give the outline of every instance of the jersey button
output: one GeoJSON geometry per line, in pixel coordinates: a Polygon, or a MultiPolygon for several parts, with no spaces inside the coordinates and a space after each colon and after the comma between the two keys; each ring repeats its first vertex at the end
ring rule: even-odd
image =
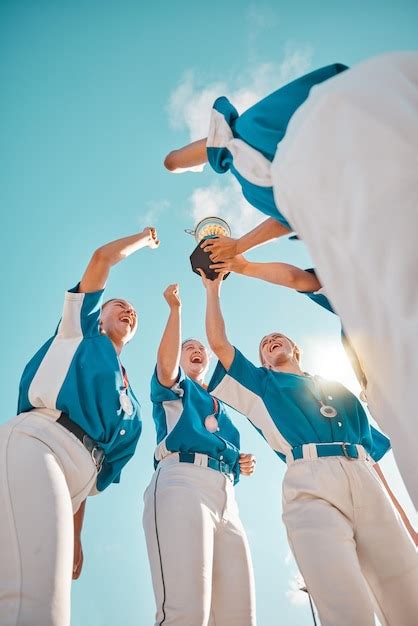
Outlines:
{"type": "Polygon", "coordinates": [[[326,396],[328,397],[328,400],[332,400],[334,398],[330,395],[326,396]]]}
{"type": "Polygon", "coordinates": [[[221,455],[219,458],[220,461],[223,461],[224,457],[221,455]]]}
{"type": "Polygon", "coordinates": [[[342,427],[342,422],[339,421],[338,424],[339,427],[342,427]]]}
{"type": "Polygon", "coordinates": [[[120,435],[122,436],[126,434],[126,430],[125,429],[121,429],[120,431],[120,435]]]}

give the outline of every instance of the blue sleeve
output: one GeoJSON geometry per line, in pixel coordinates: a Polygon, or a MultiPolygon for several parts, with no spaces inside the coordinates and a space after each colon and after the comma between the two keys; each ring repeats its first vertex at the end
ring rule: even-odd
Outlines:
{"type": "Polygon", "coordinates": [[[382,433],[376,429],[372,426],[370,426],[371,435],[372,443],[372,447],[370,451],[370,454],[374,461],[377,462],[390,450],[391,446],[390,440],[382,433]]]}
{"type": "MultiPolygon", "coordinates": [[[[301,291],[298,292],[305,295],[320,306],[331,312],[335,314],[335,312],[329,300],[325,295],[325,294],[321,292],[323,288],[315,292],[301,291]]],[[[316,277],[316,271],[312,268],[308,268],[304,270],[315,275],[316,277]]]]}
{"type": "Polygon", "coordinates": [[[224,173],[228,171],[233,161],[232,155],[225,146],[225,122],[229,138],[234,137],[234,125],[239,116],[238,112],[226,97],[221,96],[214,102],[208,134],[208,144],[207,151],[208,161],[211,167],[218,173],[224,173]],[[217,114],[221,115],[224,121],[223,128],[219,130],[219,117],[217,114]]]}
{"type": "Polygon", "coordinates": [[[257,367],[246,358],[240,351],[235,348],[235,352],[234,359],[228,372],[219,361],[208,385],[208,391],[213,393],[213,395],[244,415],[248,416],[251,412],[252,406],[256,400],[264,395],[267,380],[265,368],[257,367]]]}
{"type": "Polygon", "coordinates": [[[179,368],[178,378],[171,388],[163,386],[158,379],[157,372],[157,368],[156,366],[151,381],[151,393],[150,398],[153,403],[161,403],[166,401],[175,400],[184,395],[183,385],[186,378],[183,370],[179,368]]]}
{"type": "Polygon", "coordinates": [[[75,287],[66,292],[65,296],[63,313],[62,318],[57,331],[57,335],[66,338],[82,336],[93,336],[99,334],[99,326],[104,290],[88,293],[82,293],[78,291],[79,283],[75,287]]]}

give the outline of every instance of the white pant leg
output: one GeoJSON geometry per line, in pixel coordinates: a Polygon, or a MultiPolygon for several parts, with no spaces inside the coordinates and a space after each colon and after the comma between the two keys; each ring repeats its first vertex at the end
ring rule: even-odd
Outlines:
{"type": "Polygon", "coordinates": [[[231,493],[232,485],[227,477],[219,472],[204,467],[178,462],[171,456],[161,462],[144,496],[144,513],[143,520],[157,609],[155,626],[206,626],[213,623],[226,626],[226,622],[217,621],[216,610],[221,621],[226,613],[232,621],[228,624],[253,625],[253,592],[249,593],[250,601],[243,597],[238,597],[233,579],[239,570],[243,594],[252,589],[252,574],[247,549],[242,530],[236,518],[228,519],[230,510],[237,516],[236,504],[231,493]],[[212,582],[215,575],[223,578],[215,583],[217,595],[211,616],[212,594],[212,582]],[[231,561],[225,558],[221,561],[219,552],[223,547],[236,561],[231,561]],[[221,610],[220,603],[224,600],[226,604],[221,610]],[[225,582],[227,589],[222,588],[225,582]],[[238,533],[238,537],[231,536],[238,533]]]}
{"type": "Polygon", "coordinates": [[[389,502],[381,484],[368,462],[352,461],[342,458],[323,458],[312,461],[299,461],[289,467],[283,486],[284,508],[283,518],[287,528],[292,549],[319,612],[322,626],[370,626],[374,624],[373,609],[374,600],[378,605],[378,613],[383,615],[388,626],[414,626],[418,612],[418,557],[411,541],[389,502]]]}
{"type": "Polygon", "coordinates": [[[415,393],[418,370],[415,348],[418,344],[418,283],[417,279],[418,183],[418,54],[405,52],[384,55],[365,62],[314,88],[308,99],[293,116],[283,141],[279,144],[272,168],[273,187],[277,204],[308,247],[321,280],[359,356],[369,382],[367,395],[374,418],[391,438],[396,459],[412,499],[418,508],[418,473],[415,466],[418,453],[418,423],[415,393]]]}
{"type": "Polygon", "coordinates": [[[96,476],[96,470],[89,455],[80,443],[62,428],[47,418],[31,414],[23,414],[0,427],[0,552],[1,556],[0,579],[0,626],[68,626],[70,622],[70,601],[73,555],[73,513],[88,494],[96,476]]]}
{"type": "Polygon", "coordinates": [[[212,607],[215,626],[256,626],[256,618],[255,588],[251,556],[247,538],[240,519],[232,483],[229,480],[226,484],[226,501],[222,517],[215,536],[214,549],[212,607]]]}
{"type": "MultiPolygon", "coordinates": [[[[410,537],[404,527],[373,468],[368,464],[348,466],[351,471],[355,470],[358,475],[361,471],[361,479],[364,490],[355,492],[356,536],[357,551],[361,567],[376,601],[385,626],[416,626],[418,613],[418,555],[410,537]]],[[[354,475],[353,482],[358,481],[358,476],[354,475]]]]}
{"type": "Polygon", "coordinates": [[[375,622],[372,603],[361,570],[356,551],[352,513],[350,509],[350,492],[348,482],[339,463],[326,467],[324,475],[314,476],[312,470],[319,469],[318,463],[323,467],[322,458],[314,461],[298,461],[289,467],[283,483],[283,518],[287,531],[290,546],[308,590],[312,597],[318,610],[322,626],[374,626],[375,622]]]}

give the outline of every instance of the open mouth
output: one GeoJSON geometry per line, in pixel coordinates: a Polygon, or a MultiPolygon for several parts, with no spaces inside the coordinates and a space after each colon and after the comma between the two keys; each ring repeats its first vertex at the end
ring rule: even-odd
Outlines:
{"type": "Polygon", "coordinates": [[[283,344],[279,342],[275,343],[270,346],[270,353],[272,353],[276,348],[280,348],[279,349],[283,347],[283,344]]]}
{"type": "Polygon", "coordinates": [[[196,354],[191,357],[191,363],[194,364],[202,364],[202,357],[200,355],[196,354]]]}
{"type": "Polygon", "coordinates": [[[129,328],[133,328],[134,324],[134,320],[129,316],[128,315],[124,315],[119,318],[119,321],[127,324],[131,327],[129,328]]]}

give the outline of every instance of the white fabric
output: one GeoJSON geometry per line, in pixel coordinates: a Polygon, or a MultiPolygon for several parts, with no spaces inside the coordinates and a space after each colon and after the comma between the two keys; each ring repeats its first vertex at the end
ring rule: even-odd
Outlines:
{"type": "Polygon", "coordinates": [[[29,401],[33,407],[56,407],[56,401],[71,364],[74,355],[83,339],[83,334],[81,326],[81,310],[85,295],[84,293],[78,293],[66,292],[62,319],[59,326],[58,331],[33,378],[28,391],[29,401]]]}
{"type": "Polygon", "coordinates": [[[340,457],[331,457],[314,460],[298,460],[288,468],[283,484],[283,520],[286,526],[290,545],[309,591],[318,610],[322,626],[374,626],[374,607],[377,602],[376,612],[387,626],[416,626],[418,613],[418,557],[415,547],[392,506],[370,461],[350,460],[340,457]]]}
{"type": "Polygon", "coordinates": [[[155,625],[174,626],[255,626],[255,594],[251,559],[247,540],[240,518],[231,480],[221,472],[202,466],[178,462],[178,455],[174,454],[161,461],[144,495],[144,513],[143,520],[157,609],[155,625]]]}
{"type": "Polygon", "coordinates": [[[418,376],[418,245],[418,53],[403,52],[384,55],[365,62],[314,88],[305,104],[301,106],[292,118],[272,164],[273,187],[277,205],[307,245],[322,283],[362,364],[368,381],[367,398],[372,413],[381,428],[390,436],[396,459],[412,499],[418,507],[418,413],[416,395],[418,376]]]}
{"type": "Polygon", "coordinates": [[[206,144],[208,148],[227,148],[233,157],[233,163],[234,167],[242,177],[251,183],[263,187],[272,187],[271,170],[271,164],[269,160],[257,150],[252,147],[242,140],[234,137],[230,128],[223,115],[214,109],[212,109],[209,133],[206,144]]]}
{"type": "Polygon", "coordinates": [[[71,577],[73,561],[73,516],[95,483],[97,472],[90,455],[77,438],[55,422],[55,418],[44,413],[33,412],[21,414],[0,427],[0,626],[70,626],[70,607],[71,577]]]}

